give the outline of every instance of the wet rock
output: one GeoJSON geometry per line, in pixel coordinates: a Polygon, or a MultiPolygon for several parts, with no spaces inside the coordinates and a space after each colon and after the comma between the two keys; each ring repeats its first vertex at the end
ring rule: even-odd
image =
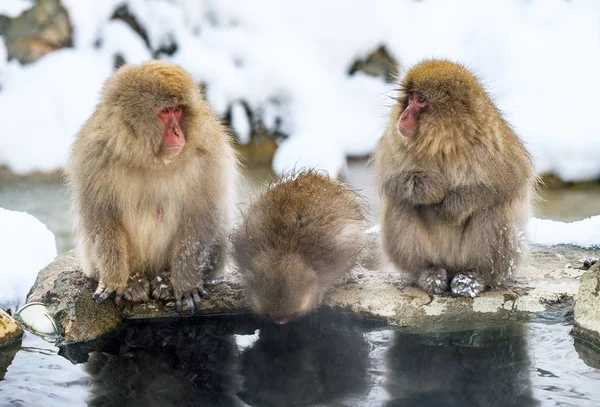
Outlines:
{"type": "Polygon", "coordinates": [[[4,39],[9,59],[16,59],[24,64],[33,62],[48,53],[61,48],[72,46],[72,37],[73,29],[66,9],[61,5],[60,0],[37,0],[33,6],[17,17],[11,19],[0,15],[0,34],[4,39]]]}
{"type": "Polygon", "coordinates": [[[585,364],[593,368],[600,370],[600,347],[595,346],[595,345],[575,337],[574,346],[577,353],[579,357],[583,360],[585,364]]]}
{"type": "MultiPolygon", "coordinates": [[[[15,320],[11,318],[9,314],[4,311],[0,309],[0,348],[7,346],[19,340],[22,336],[23,332],[21,328],[15,320]]],[[[2,365],[2,361],[0,359],[0,366],[2,365]]],[[[0,381],[2,378],[0,376],[0,381]]]]}
{"type": "Polygon", "coordinates": [[[4,380],[5,375],[8,368],[11,364],[17,352],[20,350],[21,346],[20,340],[9,345],[0,347],[0,381],[4,380]]]}
{"type": "MultiPolygon", "coordinates": [[[[96,304],[91,295],[98,284],[83,274],[75,253],[71,251],[53,262],[41,271],[27,298],[27,302],[39,301],[45,304],[61,328],[62,343],[86,342],[101,337],[119,327],[123,319],[147,319],[182,316],[176,311],[174,302],[161,303],[153,301],[132,306],[118,307],[111,300],[96,304]]],[[[202,309],[195,315],[209,315],[244,312],[244,302],[240,277],[234,269],[227,272],[227,281],[214,281],[207,284],[206,288],[211,298],[203,302],[202,309]]]]}
{"type": "MultiPolygon", "coordinates": [[[[574,298],[579,286],[579,279],[585,270],[573,267],[574,263],[581,265],[586,258],[600,255],[600,250],[585,250],[570,246],[533,247],[528,262],[508,288],[486,292],[476,298],[459,298],[448,295],[431,296],[420,290],[403,284],[397,272],[380,268],[374,253],[367,253],[362,265],[356,268],[348,279],[339,282],[326,296],[322,305],[363,317],[379,319],[417,331],[436,331],[470,326],[474,323],[490,323],[534,319],[565,321],[572,315],[574,298]]],[[[72,251],[42,270],[28,297],[28,302],[37,301],[46,303],[62,329],[62,343],[89,341],[112,331],[125,319],[180,318],[172,302],[162,303],[152,302],[119,308],[111,301],[98,304],[90,299],[96,283],[83,275],[72,251]]],[[[229,264],[222,279],[206,283],[210,295],[196,315],[238,314],[247,312],[240,274],[229,264]]],[[[377,244],[371,244],[371,251],[378,250],[377,244]]]]}
{"type": "Polygon", "coordinates": [[[573,333],[576,337],[597,346],[600,351],[600,263],[597,263],[582,275],[581,282],[574,306],[574,319],[573,333]]]}

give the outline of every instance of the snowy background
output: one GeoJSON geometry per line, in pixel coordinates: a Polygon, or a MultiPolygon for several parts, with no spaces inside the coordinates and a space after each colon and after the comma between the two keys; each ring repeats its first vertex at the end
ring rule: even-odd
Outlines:
{"type": "MultiPolygon", "coordinates": [[[[74,26],[74,48],[51,53],[32,65],[21,66],[15,61],[6,64],[0,40],[0,113],[4,127],[0,143],[0,163],[19,173],[54,170],[64,165],[72,138],[96,104],[103,81],[112,71],[115,53],[119,53],[131,64],[150,58],[151,52],[137,33],[122,21],[109,19],[116,7],[125,4],[146,30],[152,51],[176,43],[176,53],[162,57],[182,65],[208,86],[207,99],[222,116],[231,108],[232,122],[242,143],[248,139],[249,123],[240,102],[246,103],[268,129],[278,128],[290,138],[281,143],[273,163],[275,171],[302,165],[318,165],[334,174],[344,170],[347,155],[367,155],[380,135],[391,100],[393,85],[365,74],[347,75],[351,64],[383,45],[405,69],[424,57],[446,57],[467,64],[481,77],[519,135],[526,141],[540,172],[553,172],[565,181],[594,179],[600,177],[600,136],[596,122],[598,107],[594,96],[600,92],[600,3],[593,0],[508,0],[491,2],[475,0],[383,0],[329,1],[222,0],[63,0],[74,26]]],[[[27,0],[1,0],[0,14],[15,15],[32,4],[27,0]]]]}
{"type": "MultiPolygon", "coordinates": [[[[566,182],[600,179],[600,132],[596,117],[600,108],[594,97],[600,93],[600,2],[589,0],[508,0],[498,1],[462,0],[355,0],[351,1],[277,0],[62,0],[74,25],[74,47],[50,53],[33,64],[22,66],[15,60],[7,62],[5,45],[0,37],[0,119],[4,126],[0,138],[0,164],[19,174],[60,169],[65,164],[74,135],[93,110],[105,79],[112,73],[116,54],[121,55],[130,64],[149,59],[156,50],[176,45],[176,53],[160,57],[180,64],[207,86],[207,99],[220,116],[230,114],[233,128],[242,143],[249,141],[251,128],[245,107],[268,129],[288,136],[280,145],[272,162],[275,172],[306,165],[322,167],[332,174],[344,173],[348,156],[367,156],[382,133],[395,85],[362,73],[348,74],[351,65],[383,45],[403,70],[425,57],[444,57],[464,63],[483,79],[494,99],[532,153],[539,173],[553,173],[566,182]],[[109,19],[117,7],[125,4],[147,32],[149,45],[123,21],[109,19]]],[[[21,304],[38,271],[56,255],[55,238],[45,226],[30,215],[0,209],[0,308],[21,304]]],[[[528,232],[534,242],[545,244],[572,243],[587,247],[600,245],[600,216],[569,224],[534,218],[528,232]]],[[[0,14],[16,16],[32,5],[30,0],[0,0],[0,14]]]]}

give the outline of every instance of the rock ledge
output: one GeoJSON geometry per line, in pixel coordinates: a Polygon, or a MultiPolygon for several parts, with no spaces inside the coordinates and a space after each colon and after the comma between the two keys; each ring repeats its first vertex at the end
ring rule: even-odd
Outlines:
{"type": "MultiPolygon", "coordinates": [[[[462,326],[468,327],[474,323],[495,323],[510,320],[526,320],[530,319],[558,321],[570,319],[573,311],[573,301],[579,287],[579,279],[586,271],[580,268],[585,258],[600,255],[600,250],[594,249],[586,250],[570,246],[544,247],[533,246],[528,261],[509,288],[487,292],[475,299],[452,297],[448,295],[431,296],[416,288],[404,285],[396,272],[377,269],[374,265],[365,263],[355,269],[347,280],[336,285],[324,299],[324,306],[370,318],[384,319],[389,323],[417,331],[452,329],[462,326]]],[[[90,297],[96,284],[82,274],[74,252],[70,252],[52,263],[42,270],[28,296],[28,302],[37,301],[45,303],[61,328],[63,344],[90,341],[113,331],[125,319],[178,318],[184,316],[177,313],[172,303],[149,302],[119,309],[111,300],[97,305],[90,297]]],[[[238,314],[247,313],[240,275],[233,266],[228,266],[225,278],[208,283],[206,288],[211,297],[195,315],[238,314]]],[[[592,318],[598,318],[600,306],[596,305],[596,314],[592,318]]],[[[588,325],[579,323],[584,329],[591,329],[588,325]]],[[[596,326],[600,326],[600,319],[595,319],[596,326]]]]}

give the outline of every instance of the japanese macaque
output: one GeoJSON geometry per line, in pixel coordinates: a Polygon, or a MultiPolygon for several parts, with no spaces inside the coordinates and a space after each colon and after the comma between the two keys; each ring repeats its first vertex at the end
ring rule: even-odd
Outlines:
{"type": "Polygon", "coordinates": [[[426,60],[409,69],[401,83],[398,100],[392,111],[388,126],[374,153],[376,180],[382,200],[380,219],[383,252],[391,263],[409,276],[411,281],[430,294],[450,291],[456,295],[474,297],[487,288],[499,286],[519,264],[524,247],[523,234],[530,211],[530,205],[536,177],[530,156],[476,77],[461,65],[444,60],[426,60]]]}
{"type": "Polygon", "coordinates": [[[228,134],[203,99],[191,76],[178,66],[160,61],[151,61],[135,66],[124,66],[106,81],[100,101],[95,111],[78,133],[72,149],[68,173],[77,221],[77,245],[84,272],[99,282],[93,297],[98,301],[104,301],[114,293],[116,300],[144,301],[150,298],[166,299],[174,295],[178,309],[193,309],[200,306],[202,298],[208,298],[203,283],[211,274],[219,271],[224,263],[237,167],[237,160],[228,134]]]}
{"type": "Polygon", "coordinates": [[[233,234],[234,257],[245,280],[250,308],[257,314],[266,316],[278,323],[286,323],[289,319],[306,314],[317,308],[323,294],[335,280],[347,273],[358,261],[358,256],[366,243],[364,231],[366,224],[363,199],[348,186],[315,171],[306,171],[280,181],[270,187],[250,205],[242,223],[233,234]]]}

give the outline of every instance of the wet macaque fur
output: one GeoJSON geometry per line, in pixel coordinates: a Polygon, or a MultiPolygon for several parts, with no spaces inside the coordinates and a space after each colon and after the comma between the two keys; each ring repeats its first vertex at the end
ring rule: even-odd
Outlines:
{"type": "Polygon", "coordinates": [[[78,133],[72,149],[68,173],[77,222],[77,245],[84,272],[99,282],[94,298],[102,302],[115,292],[117,302],[124,298],[130,301],[145,301],[150,297],[166,299],[174,295],[179,309],[200,307],[201,298],[208,296],[203,286],[205,279],[222,267],[226,251],[237,162],[228,134],[201,96],[191,76],[178,66],[166,62],[152,61],[139,65],[124,66],[106,81],[100,102],[95,111],[78,133]]]}
{"type": "Polygon", "coordinates": [[[430,293],[439,293],[450,290],[456,295],[475,296],[487,288],[499,286],[520,263],[525,244],[523,236],[529,214],[536,177],[530,156],[476,77],[461,65],[444,60],[425,60],[408,71],[401,83],[397,102],[392,110],[387,128],[374,153],[376,180],[382,200],[380,219],[382,247],[386,257],[395,267],[406,273],[413,283],[430,293]]]}
{"type": "Polygon", "coordinates": [[[366,224],[364,213],[364,200],[348,186],[315,171],[307,171],[293,176],[287,177],[271,186],[250,205],[242,223],[232,235],[235,259],[244,278],[250,307],[256,314],[266,316],[281,324],[292,318],[306,314],[317,308],[323,294],[334,282],[357,264],[359,254],[366,244],[364,231],[366,224]]]}

